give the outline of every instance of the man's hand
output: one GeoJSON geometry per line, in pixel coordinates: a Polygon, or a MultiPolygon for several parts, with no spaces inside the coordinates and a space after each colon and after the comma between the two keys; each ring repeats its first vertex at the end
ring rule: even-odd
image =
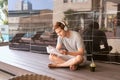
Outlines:
{"type": "Polygon", "coordinates": [[[66,50],[60,50],[60,53],[64,55],[68,55],[68,51],[66,50]]]}

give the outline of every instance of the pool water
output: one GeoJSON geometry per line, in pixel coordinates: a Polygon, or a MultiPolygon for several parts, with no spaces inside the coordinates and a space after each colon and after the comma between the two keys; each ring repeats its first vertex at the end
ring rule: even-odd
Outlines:
{"type": "MultiPolygon", "coordinates": [[[[4,40],[4,42],[8,42],[9,40],[9,34],[2,34],[2,36],[4,40]]],[[[2,41],[0,38],[0,43],[2,41]]]]}
{"type": "MultiPolygon", "coordinates": [[[[7,42],[11,41],[14,36],[15,35],[3,34],[2,35],[2,36],[4,40],[4,42],[7,42]]],[[[33,36],[35,33],[26,33],[23,37],[29,38],[33,36]]],[[[0,42],[2,42],[2,39],[0,37],[0,42]]]]}

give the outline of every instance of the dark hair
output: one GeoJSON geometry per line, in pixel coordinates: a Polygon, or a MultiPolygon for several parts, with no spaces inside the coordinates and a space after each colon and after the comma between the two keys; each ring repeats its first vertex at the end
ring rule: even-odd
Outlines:
{"type": "Polygon", "coordinates": [[[99,25],[98,22],[92,22],[89,24],[89,28],[94,29],[99,29],[99,25]]]}
{"type": "Polygon", "coordinates": [[[64,30],[65,25],[61,22],[56,22],[55,26],[53,26],[53,30],[54,30],[60,27],[60,28],[64,30]]]}

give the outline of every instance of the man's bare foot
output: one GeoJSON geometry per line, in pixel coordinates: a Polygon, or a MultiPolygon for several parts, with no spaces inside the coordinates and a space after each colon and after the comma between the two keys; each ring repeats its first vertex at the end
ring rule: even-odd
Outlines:
{"type": "Polygon", "coordinates": [[[78,66],[76,65],[72,65],[69,67],[71,71],[74,71],[78,69],[78,66]]]}
{"type": "Polygon", "coordinates": [[[48,67],[51,68],[55,68],[58,67],[54,64],[48,64],[48,67]]]}
{"type": "Polygon", "coordinates": [[[50,54],[49,58],[50,60],[51,61],[56,64],[60,64],[66,62],[64,60],[59,57],[55,54],[50,54]]]}

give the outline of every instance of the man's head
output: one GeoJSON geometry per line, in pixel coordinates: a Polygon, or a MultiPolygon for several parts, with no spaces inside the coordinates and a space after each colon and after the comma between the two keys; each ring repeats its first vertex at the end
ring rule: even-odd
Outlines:
{"type": "Polygon", "coordinates": [[[66,24],[63,22],[56,22],[55,27],[54,25],[53,29],[57,34],[58,36],[65,37],[66,34],[65,34],[67,30],[68,32],[66,24]]]}
{"type": "Polygon", "coordinates": [[[89,26],[89,28],[94,29],[99,29],[99,25],[98,22],[91,22],[89,26]]]}

